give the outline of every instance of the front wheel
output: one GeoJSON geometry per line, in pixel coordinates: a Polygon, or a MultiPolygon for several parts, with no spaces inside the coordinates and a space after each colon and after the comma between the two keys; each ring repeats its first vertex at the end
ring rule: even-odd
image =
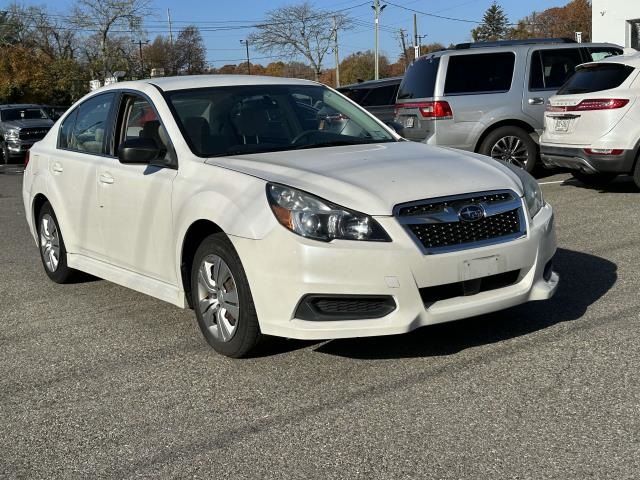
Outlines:
{"type": "Polygon", "coordinates": [[[529,172],[533,171],[536,163],[537,151],[537,145],[528,132],[519,127],[513,126],[504,126],[496,129],[490,133],[483,141],[479,150],[480,153],[501,161],[512,164],[529,172]]]}
{"type": "Polygon", "coordinates": [[[222,233],[216,233],[205,238],[197,250],[193,261],[191,275],[191,294],[199,326],[206,340],[218,353],[235,358],[243,357],[258,344],[261,334],[249,285],[243,268],[237,253],[228,238],[222,233]]]}
{"type": "Polygon", "coordinates": [[[591,187],[603,187],[607,185],[613,181],[617,175],[616,173],[586,173],[579,171],[573,171],[572,174],[573,177],[585,185],[591,187]]]}

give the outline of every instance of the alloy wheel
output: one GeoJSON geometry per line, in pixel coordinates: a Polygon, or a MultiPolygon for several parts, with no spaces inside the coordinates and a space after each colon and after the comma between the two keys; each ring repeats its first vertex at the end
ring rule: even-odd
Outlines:
{"type": "Polygon", "coordinates": [[[207,328],[216,339],[223,342],[229,342],[233,337],[237,329],[240,310],[237,285],[232,273],[227,264],[222,258],[216,255],[208,255],[201,262],[198,274],[198,307],[207,328]]]}
{"type": "Polygon", "coordinates": [[[490,152],[490,156],[495,159],[510,163],[525,170],[529,155],[527,148],[524,142],[519,137],[510,135],[511,136],[505,136],[496,141],[492,147],[490,152]]]}
{"type": "Polygon", "coordinates": [[[52,273],[56,271],[58,267],[60,259],[60,236],[55,222],[51,215],[47,213],[42,216],[40,228],[40,247],[46,268],[52,273]]]}

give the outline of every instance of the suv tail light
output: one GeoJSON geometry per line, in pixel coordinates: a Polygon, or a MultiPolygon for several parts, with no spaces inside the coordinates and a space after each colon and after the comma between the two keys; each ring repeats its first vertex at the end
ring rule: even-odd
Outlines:
{"type": "Polygon", "coordinates": [[[449,119],[453,118],[453,112],[447,101],[430,101],[428,102],[407,103],[399,104],[395,104],[396,116],[399,110],[404,109],[417,108],[419,111],[422,117],[434,119],[449,119]]]}
{"type": "Polygon", "coordinates": [[[546,111],[553,112],[587,111],[596,110],[606,110],[622,108],[629,103],[629,99],[587,99],[574,106],[557,106],[547,105],[546,111]]]}
{"type": "Polygon", "coordinates": [[[624,150],[622,149],[598,149],[586,148],[585,147],[584,152],[588,154],[599,155],[614,155],[612,156],[620,155],[622,154],[624,150]]]}
{"type": "Polygon", "coordinates": [[[24,167],[25,169],[28,165],[30,158],[30,152],[28,149],[25,154],[24,161],[24,167]]]}

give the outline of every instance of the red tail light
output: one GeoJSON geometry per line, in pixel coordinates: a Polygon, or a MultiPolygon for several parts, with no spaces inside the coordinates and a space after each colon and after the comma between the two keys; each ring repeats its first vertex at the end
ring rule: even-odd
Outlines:
{"type": "Polygon", "coordinates": [[[26,168],[28,165],[30,158],[30,152],[28,149],[25,154],[24,161],[24,167],[26,168]]]}
{"type": "Polygon", "coordinates": [[[629,99],[587,99],[574,106],[557,106],[547,105],[546,111],[555,112],[584,111],[618,109],[625,106],[629,103],[629,99]]]}
{"type": "Polygon", "coordinates": [[[400,109],[408,109],[417,108],[419,111],[422,117],[436,119],[448,119],[453,118],[453,112],[447,101],[432,101],[428,102],[404,103],[395,105],[396,116],[400,109]]]}
{"type": "Polygon", "coordinates": [[[585,148],[584,150],[586,154],[601,155],[614,155],[612,156],[620,155],[622,154],[624,150],[622,149],[597,149],[585,148]]]}

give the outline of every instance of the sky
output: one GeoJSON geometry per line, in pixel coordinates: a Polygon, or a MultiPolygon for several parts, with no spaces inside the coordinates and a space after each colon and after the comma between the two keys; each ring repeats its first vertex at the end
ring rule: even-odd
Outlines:
{"type": "MultiPolygon", "coordinates": [[[[240,43],[253,29],[244,27],[265,19],[267,12],[280,6],[299,3],[303,0],[152,0],[152,14],[145,19],[146,39],[153,40],[158,33],[168,35],[167,9],[170,9],[174,32],[187,25],[194,24],[200,28],[207,48],[207,60],[210,66],[219,67],[225,64],[242,62],[246,57],[245,47],[240,43]],[[225,31],[214,31],[222,22],[238,28],[225,31]]],[[[491,4],[493,0],[394,0],[390,3],[381,1],[381,5],[387,4],[380,17],[380,50],[392,62],[396,61],[401,51],[398,31],[401,27],[412,36],[413,32],[413,10],[451,18],[447,19],[418,14],[418,29],[420,35],[428,35],[422,39],[422,44],[437,42],[447,45],[471,40],[470,31],[482,18],[484,12],[491,4]],[[452,18],[466,21],[457,21],[452,18]]],[[[339,51],[341,59],[353,52],[374,49],[373,1],[355,0],[310,0],[315,7],[327,11],[341,11],[355,19],[356,24],[351,30],[339,32],[339,51]]],[[[502,6],[510,21],[514,23],[534,10],[539,11],[555,6],[562,6],[570,0],[502,0],[497,2],[502,6]]],[[[63,15],[68,13],[74,2],[70,0],[19,0],[20,5],[45,5],[51,13],[63,15]]],[[[250,48],[251,63],[266,64],[279,58],[268,58],[274,54],[257,52],[250,48]]],[[[333,55],[329,55],[324,67],[332,67],[333,55]]],[[[0,5],[7,6],[10,1],[1,1],[0,5]]]]}

